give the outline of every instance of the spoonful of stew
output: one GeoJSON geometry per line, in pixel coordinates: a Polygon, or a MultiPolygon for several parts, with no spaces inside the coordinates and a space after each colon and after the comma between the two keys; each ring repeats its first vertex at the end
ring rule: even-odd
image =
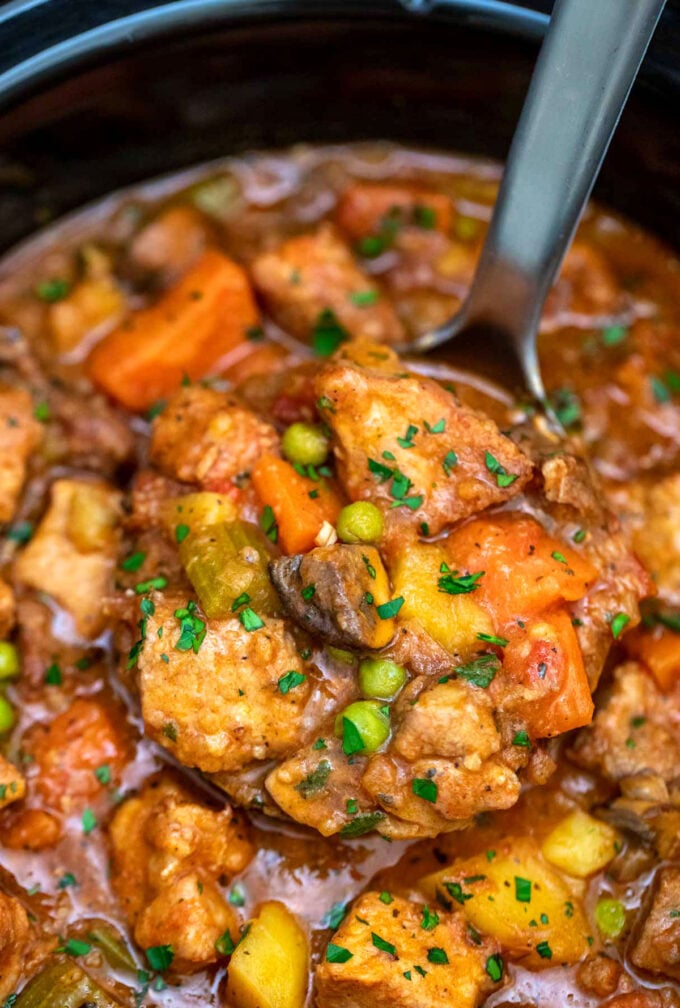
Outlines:
{"type": "Polygon", "coordinates": [[[536,337],[544,302],[563,261],[666,0],[557,0],[511,147],[493,215],[475,275],[466,299],[454,317],[438,328],[417,338],[409,347],[423,353],[456,338],[474,342],[477,358],[500,352],[517,363],[527,390],[542,403],[546,398],[536,348],[536,337]]]}

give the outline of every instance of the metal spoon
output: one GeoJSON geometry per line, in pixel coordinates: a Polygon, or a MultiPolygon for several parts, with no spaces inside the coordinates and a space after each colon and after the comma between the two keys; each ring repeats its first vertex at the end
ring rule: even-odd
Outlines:
{"type": "Polygon", "coordinates": [[[452,339],[464,337],[478,352],[500,347],[502,354],[519,364],[527,390],[546,407],[546,398],[538,361],[536,337],[544,302],[566,253],[666,0],[557,0],[513,140],[489,229],[471,287],[461,308],[451,320],[409,344],[409,351],[428,351],[452,339]]]}

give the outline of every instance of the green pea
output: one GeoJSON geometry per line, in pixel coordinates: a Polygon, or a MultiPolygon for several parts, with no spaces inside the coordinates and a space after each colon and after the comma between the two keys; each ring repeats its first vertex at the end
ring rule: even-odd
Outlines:
{"type": "Polygon", "coordinates": [[[321,465],[327,457],[329,449],[329,441],[320,426],[302,422],[295,422],[288,427],[284,433],[282,440],[282,449],[285,456],[291,463],[305,466],[309,465],[316,466],[321,465]]]}
{"type": "Polygon", "coordinates": [[[352,703],[336,717],[335,726],[335,735],[343,738],[343,749],[348,756],[353,752],[375,752],[388,739],[390,732],[390,724],[389,717],[378,702],[365,700],[352,703]],[[349,733],[345,722],[349,722],[352,727],[349,733]]]}
{"type": "Polygon", "coordinates": [[[393,698],[405,684],[407,676],[406,671],[402,666],[388,659],[380,658],[365,658],[359,665],[359,681],[361,691],[364,697],[388,700],[393,698]]]}
{"type": "Polygon", "coordinates": [[[383,530],[383,518],[379,508],[367,501],[357,501],[342,508],[337,523],[337,533],[340,540],[346,543],[373,542],[380,538],[383,530]]]}
{"type": "Polygon", "coordinates": [[[625,908],[619,900],[608,898],[603,898],[598,901],[595,910],[595,917],[598,928],[603,937],[611,939],[617,938],[621,934],[625,927],[626,923],[626,913],[625,908]]]}
{"type": "Polygon", "coordinates": [[[8,641],[0,641],[0,681],[12,678],[19,674],[20,669],[18,654],[16,647],[8,641]]]}
{"type": "Polygon", "coordinates": [[[0,735],[1,735],[9,731],[13,726],[15,722],[15,716],[14,711],[10,703],[4,696],[0,695],[0,735]]]}

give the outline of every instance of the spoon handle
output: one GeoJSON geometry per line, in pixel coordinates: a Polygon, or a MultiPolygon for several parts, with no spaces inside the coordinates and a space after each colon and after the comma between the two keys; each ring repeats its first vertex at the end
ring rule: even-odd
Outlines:
{"type": "Polygon", "coordinates": [[[456,329],[479,323],[503,330],[512,340],[523,364],[530,391],[540,399],[545,399],[537,359],[535,336],[545,299],[557,274],[587,200],[629,92],[666,0],[556,0],[550,25],[538,59],[510,152],[489,230],[474,281],[456,329]]]}

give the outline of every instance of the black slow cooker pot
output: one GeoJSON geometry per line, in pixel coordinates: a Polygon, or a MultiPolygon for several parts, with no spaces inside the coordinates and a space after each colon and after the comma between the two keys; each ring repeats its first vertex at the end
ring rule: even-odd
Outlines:
{"type": "MultiPolygon", "coordinates": [[[[58,215],[124,185],[206,159],[249,148],[276,147],[300,141],[329,141],[375,137],[502,157],[507,150],[552,3],[487,0],[303,0],[119,0],[11,0],[0,5],[0,249],[7,247],[58,215]]],[[[677,240],[680,208],[677,179],[680,162],[680,0],[670,0],[606,162],[596,195],[672,241],[677,240]]]]}

